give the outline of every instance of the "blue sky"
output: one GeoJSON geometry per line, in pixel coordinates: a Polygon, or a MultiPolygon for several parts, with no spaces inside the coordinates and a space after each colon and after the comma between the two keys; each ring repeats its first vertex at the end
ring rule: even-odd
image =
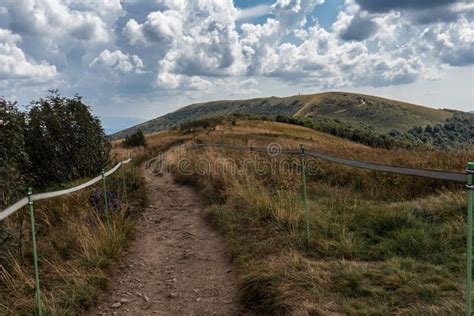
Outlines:
{"type": "Polygon", "coordinates": [[[467,111],[473,110],[474,58],[474,4],[468,0],[408,0],[390,1],[368,0],[275,0],[269,1],[229,0],[0,0],[0,95],[23,104],[45,95],[48,89],[57,88],[65,95],[80,94],[102,120],[106,130],[110,132],[168,113],[188,104],[218,99],[234,99],[341,90],[373,94],[440,108],[451,108],[467,111]]]}

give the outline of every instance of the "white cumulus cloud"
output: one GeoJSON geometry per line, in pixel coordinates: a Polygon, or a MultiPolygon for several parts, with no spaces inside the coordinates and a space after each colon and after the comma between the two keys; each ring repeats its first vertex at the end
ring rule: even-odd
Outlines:
{"type": "Polygon", "coordinates": [[[161,11],[151,12],[146,18],[145,22],[141,24],[132,19],[128,21],[123,31],[132,44],[144,43],[148,45],[156,45],[165,50],[164,56],[158,63],[158,72],[156,84],[159,86],[170,87],[180,86],[180,82],[187,83],[186,77],[197,76],[222,76],[237,75],[245,71],[242,62],[242,53],[239,41],[239,36],[236,30],[235,22],[239,12],[234,6],[231,0],[192,0],[194,1],[181,2],[161,1],[165,8],[161,11]]]}
{"type": "Polygon", "coordinates": [[[474,21],[469,22],[467,19],[463,18],[458,22],[454,23],[450,23],[446,26],[445,24],[438,24],[427,27],[422,33],[420,37],[424,44],[430,51],[434,52],[435,56],[441,60],[441,62],[454,66],[461,66],[474,63],[474,21]]]}
{"type": "Polygon", "coordinates": [[[239,11],[237,18],[239,20],[245,20],[270,14],[271,12],[271,6],[266,4],[262,4],[240,10],[239,11]]]}
{"type": "Polygon", "coordinates": [[[277,0],[272,6],[273,13],[275,14],[277,20],[279,20],[286,28],[290,30],[296,28],[304,27],[307,21],[306,15],[312,12],[316,6],[324,3],[324,0],[277,0]]]}
{"type": "Polygon", "coordinates": [[[100,53],[99,56],[92,61],[89,66],[91,67],[98,66],[105,66],[114,69],[123,73],[130,73],[132,72],[139,73],[143,72],[144,66],[143,61],[136,55],[132,55],[124,53],[120,50],[116,50],[112,52],[106,49],[100,53]]]}
{"type": "Polygon", "coordinates": [[[10,30],[0,29],[0,79],[29,79],[34,82],[43,82],[51,79],[57,75],[56,67],[45,62],[36,63],[33,61],[28,59],[23,50],[17,46],[21,42],[21,38],[18,34],[13,34],[10,30]]]}
{"type": "Polygon", "coordinates": [[[150,13],[147,17],[147,20],[141,25],[133,19],[129,20],[126,25],[123,32],[128,38],[132,44],[139,42],[146,44],[148,42],[163,44],[170,44],[180,36],[182,35],[183,31],[184,16],[180,12],[173,10],[167,10],[163,12],[159,11],[150,13]]]}
{"type": "Polygon", "coordinates": [[[106,42],[110,40],[112,25],[123,12],[119,0],[91,1],[55,0],[7,0],[5,7],[8,11],[11,19],[10,24],[10,28],[17,33],[23,34],[61,37],[68,36],[80,40],[98,42],[106,42]]]}
{"type": "Polygon", "coordinates": [[[275,0],[271,3],[255,3],[245,8],[238,8],[233,0],[24,0],[0,0],[0,86],[12,88],[20,78],[34,78],[43,82],[56,78],[68,89],[80,91],[106,91],[147,96],[188,94],[194,97],[206,95],[222,96],[248,93],[261,94],[260,90],[271,91],[277,85],[307,89],[367,87],[383,87],[413,83],[419,79],[430,80],[439,79],[444,75],[441,70],[468,66],[474,63],[473,4],[467,0],[444,0],[433,6],[423,0],[401,1],[346,0],[333,13],[334,21],[318,20],[318,10],[332,8],[322,0],[275,0]]]}
{"type": "MultiPolygon", "coordinates": [[[[156,62],[156,87],[177,89],[190,86],[192,77],[216,83],[215,77],[264,76],[291,82],[323,87],[366,86],[385,86],[410,83],[433,72],[433,66],[428,64],[435,58],[451,65],[460,65],[471,63],[472,49],[472,26],[469,30],[469,23],[453,23],[452,27],[445,29],[432,27],[421,36],[427,46],[432,45],[438,53],[421,52],[415,36],[420,36],[421,30],[415,26],[411,26],[400,12],[392,10],[384,14],[363,10],[358,0],[347,0],[331,29],[324,29],[315,21],[309,25],[308,18],[325,0],[276,0],[271,6],[259,5],[242,10],[237,9],[231,0],[199,0],[181,1],[159,0],[159,10],[148,13],[143,23],[130,18],[122,31],[131,44],[155,48],[161,52],[156,62]],[[270,17],[263,24],[242,23],[238,31],[236,21],[252,16],[261,16],[269,13],[270,17]],[[400,44],[408,39],[410,48],[400,44]],[[409,33],[411,38],[402,38],[409,33]],[[291,35],[298,39],[292,42],[291,35]]],[[[209,87],[205,84],[199,87],[209,87]]]]}

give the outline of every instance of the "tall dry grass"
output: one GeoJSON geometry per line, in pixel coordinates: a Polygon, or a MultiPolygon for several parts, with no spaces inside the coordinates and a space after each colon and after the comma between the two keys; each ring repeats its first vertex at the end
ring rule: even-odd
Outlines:
{"type": "MultiPolygon", "coordinates": [[[[263,314],[312,314],[316,315],[337,314],[460,314],[463,310],[464,243],[465,229],[464,211],[466,204],[464,187],[443,182],[368,172],[319,161],[315,173],[308,176],[309,216],[311,240],[306,242],[304,209],[302,201],[299,160],[292,161],[292,173],[256,172],[255,159],[268,159],[268,155],[221,149],[206,149],[188,150],[181,148],[166,157],[177,182],[192,184],[199,188],[209,203],[207,216],[224,234],[230,246],[239,275],[243,302],[263,314]],[[212,167],[202,173],[202,160],[212,167]],[[187,161],[186,173],[182,169],[182,160],[187,161]],[[250,160],[241,160],[246,155],[250,160]]],[[[266,122],[256,128],[251,125],[259,122],[221,125],[218,130],[195,136],[195,142],[220,142],[244,145],[262,146],[275,141],[283,147],[297,148],[301,142],[308,148],[315,148],[335,155],[370,161],[428,168],[461,171],[466,161],[473,157],[471,149],[464,152],[443,152],[387,150],[374,149],[301,128],[266,122]]],[[[276,156],[277,165],[289,158],[276,156]]]]}
{"type": "MultiPolygon", "coordinates": [[[[98,293],[108,285],[107,270],[119,256],[132,234],[134,215],[147,203],[142,177],[134,166],[128,166],[120,172],[126,172],[129,204],[124,203],[121,176],[115,182],[114,177],[108,178],[108,193],[110,198],[111,212],[110,226],[106,224],[104,211],[102,203],[103,197],[102,186],[98,186],[69,195],[47,200],[35,202],[35,212],[40,273],[41,293],[44,313],[54,315],[82,314],[93,302],[98,293]]],[[[31,249],[31,242],[29,221],[27,216],[12,216],[2,223],[2,230],[14,233],[12,242],[1,244],[2,252],[0,259],[0,315],[31,315],[35,309],[34,280],[31,249]]]]}

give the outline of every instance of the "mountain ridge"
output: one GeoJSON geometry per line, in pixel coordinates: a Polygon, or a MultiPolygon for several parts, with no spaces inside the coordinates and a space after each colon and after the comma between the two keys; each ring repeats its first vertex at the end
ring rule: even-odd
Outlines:
{"type": "Polygon", "coordinates": [[[122,139],[140,129],[146,134],[166,130],[190,121],[215,116],[223,116],[236,113],[269,118],[274,118],[279,115],[298,118],[317,119],[323,118],[337,120],[359,127],[362,126],[371,128],[377,131],[385,133],[392,130],[405,131],[417,126],[435,125],[444,121],[461,111],[441,109],[435,109],[415,104],[370,95],[345,92],[324,92],[315,94],[296,95],[284,97],[266,97],[241,100],[219,100],[207,102],[194,103],[167,114],[128,128],[111,135],[111,139],[122,139]]]}

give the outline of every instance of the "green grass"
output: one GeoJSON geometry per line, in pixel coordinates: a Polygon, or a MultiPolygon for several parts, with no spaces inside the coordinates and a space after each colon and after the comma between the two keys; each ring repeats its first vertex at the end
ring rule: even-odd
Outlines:
{"type": "Polygon", "coordinates": [[[336,264],[331,267],[331,281],[333,290],[344,298],[340,311],[349,314],[390,314],[394,313],[407,314],[434,314],[438,315],[457,314],[462,314],[464,301],[458,298],[462,292],[463,286],[447,270],[440,266],[414,260],[410,258],[393,257],[375,266],[371,267],[341,263],[336,264]]]}
{"type": "Polygon", "coordinates": [[[277,313],[296,312],[304,302],[308,301],[323,313],[340,312],[355,314],[377,313],[384,314],[405,312],[409,314],[425,314],[433,311],[455,314],[462,312],[462,293],[464,270],[464,250],[465,221],[463,215],[465,202],[460,194],[443,197],[428,196],[412,202],[394,203],[360,199],[358,194],[349,189],[341,190],[326,187],[322,195],[314,196],[310,202],[311,246],[306,247],[303,210],[299,191],[283,194],[272,189],[253,190],[249,188],[239,199],[229,202],[222,208],[211,208],[210,217],[230,241],[236,261],[242,272],[242,290],[244,301],[250,306],[277,313]],[[291,265],[268,270],[268,265],[275,261],[287,265],[292,253],[304,259],[307,265],[315,264],[313,270],[305,266],[297,268],[291,265]],[[418,208],[418,203],[435,203],[428,212],[418,208]],[[321,276],[329,273],[331,282],[321,285],[321,276]],[[326,304],[340,301],[344,302],[342,306],[332,307],[326,304]]]}

